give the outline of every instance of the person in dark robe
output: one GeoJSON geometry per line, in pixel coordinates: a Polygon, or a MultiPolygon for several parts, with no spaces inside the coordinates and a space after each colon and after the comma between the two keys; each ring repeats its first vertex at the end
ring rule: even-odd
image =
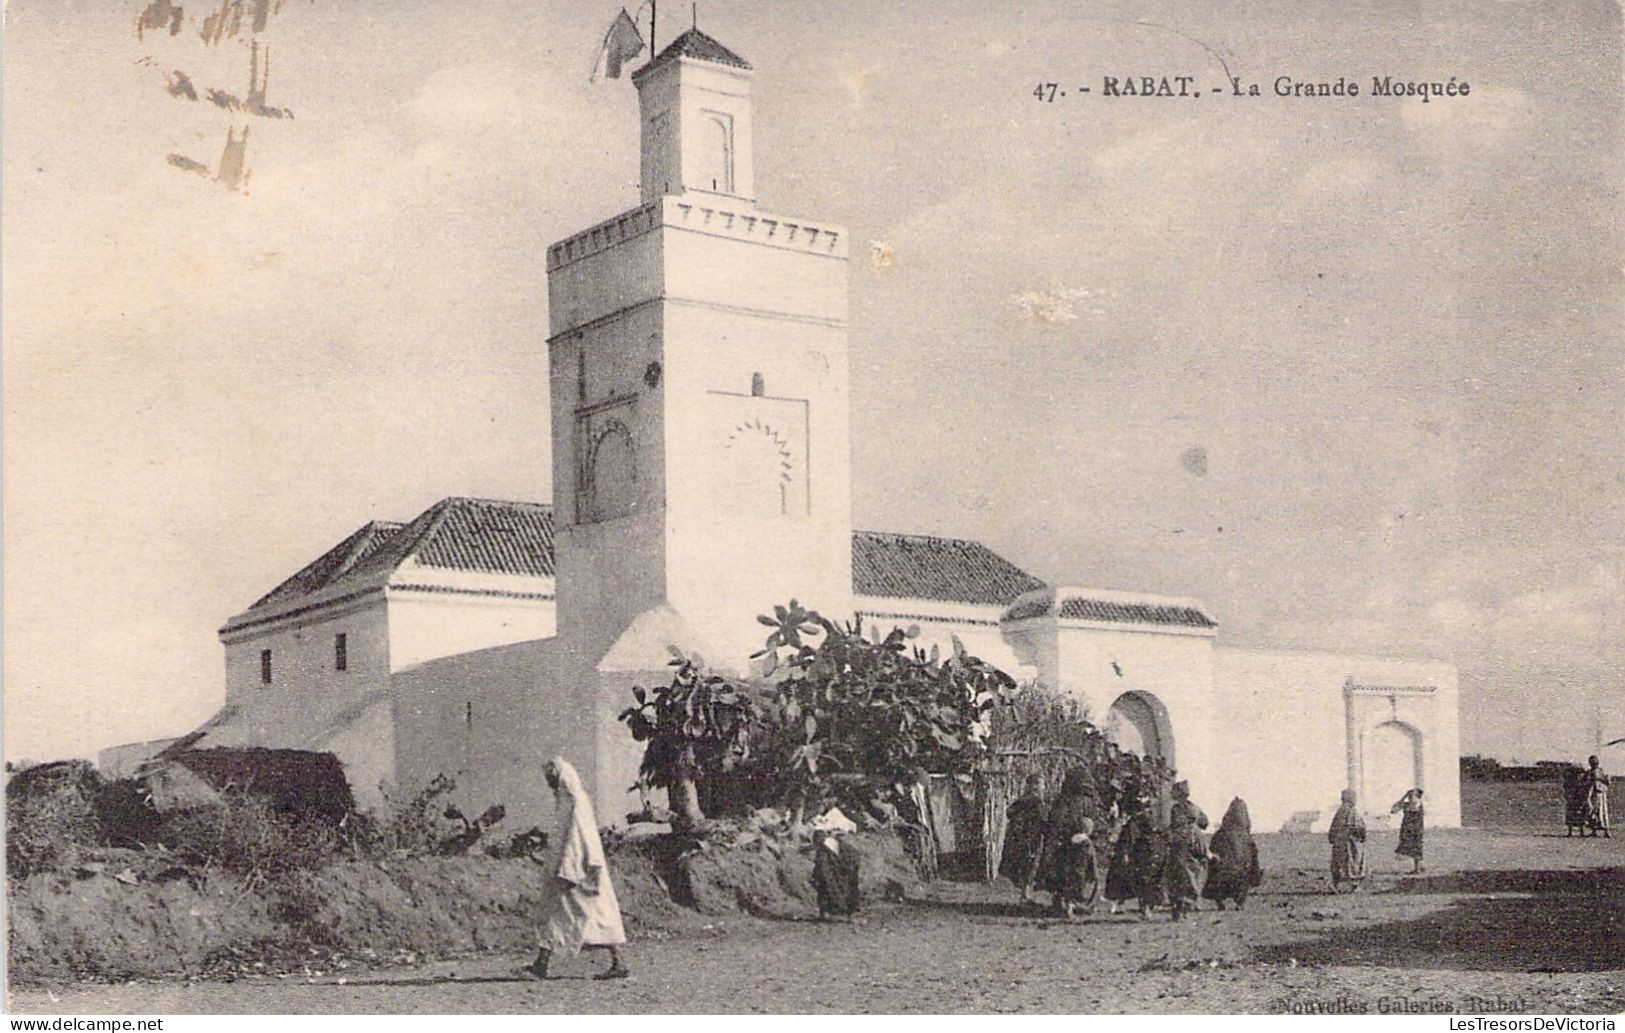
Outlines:
{"type": "Polygon", "coordinates": [[[1164,872],[1165,889],[1173,920],[1182,920],[1189,911],[1195,910],[1204,889],[1207,876],[1207,847],[1200,833],[1209,826],[1208,817],[1189,798],[1189,782],[1181,781],[1173,786],[1169,820],[1167,856],[1164,872]]]}
{"type": "Polygon", "coordinates": [[[1413,865],[1411,875],[1422,872],[1424,823],[1423,791],[1419,788],[1412,788],[1391,809],[1391,813],[1402,813],[1399,843],[1396,849],[1396,855],[1411,858],[1413,865]]]}
{"type": "Polygon", "coordinates": [[[1234,901],[1238,910],[1243,908],[1250,891],[1260,885],[1262,876],[1257,847],[1251,833],[1248,809],[1243,799],[1234,798],[1229,806],[1209,846],[1211,861],[1203,896],[1216,902],[1220,910],[1224,910],[1226,900],[1234,901]]]}
{"type": "Polygon", "coordinates": [[[1116,914],[1121,903],[1137,898],[1137,888],[1133,875],[1132,860],[1136,847],[1136,841],[1144,825],[1137,819],[1146,806],[1145,800],[1128,799],[1121,805],[1126,818],[1116,838],[1107,872],[1104,893],[1110,904],[1111,913],[1116,914]]]}
{"type": "Polygon", "coordinates": [[[1163,872],[1168,856],[1168,831],[1160,822],[1155,801],[1148,801],[1146,806],[1137,813],[1130,824],[1134,827],[1127,853],[1127,869],[1128,883],[1138,904],[1142,919],[1149,919],[1152,911],[1166,902],[1166,895],[1163,872]]]}
{"type": "Polygon", "coordinates": [[[1576,831],[1584,838],[1587,829],[1589,805],[1586,783],[1585,772],[1577,766],[1571,765],[1564,770],[1563,779],[1566,837],[1572,837],[1576,831]]]}
{"type": "Polygon", "coordinates": [[[1023,902],[1029,899],[1036,873],[1036,860],[1041,841],[1045,809],[1038,776],[1029,776],[1022,796],[1012,803],[1006,813],[1006,830],[999,872],[1019,888],[1023,902]]]}
{"type": "Polygon", "coordinates": [[[1044,836],[1050,870],[1047,881],[1057,911],[1070,915],[1077,906],[1092,909],[1099,882],[1100,863],[1095,843],[1095,830],[1102,827],[1103,811],[1092,776],[1086,768],[1076,767],[1067,772],[1057,799],[1051,807],[1044,823],[1044,836]]]}
{"type": "Polygon", "coordinates": [[[814,863],[812,878],[821,919],[829,920],[849,920],[859,911],[861,859],[858,849],[836,823],[822,820],[813,824],[814,863]]]}
{"type": "Polygon", "coordinates": [[[1365,877],[1364,843],[1366,836],[1365,823],[1356,806],[1356,793],[1351,789],[1342,791],[1340,806],[1333,818],[1327,834],[1331,849],[1330,867],[1333,893],[1341,892],[1343,885],[1349,886],[1351,892],[1356,890],[1365,877]]]}

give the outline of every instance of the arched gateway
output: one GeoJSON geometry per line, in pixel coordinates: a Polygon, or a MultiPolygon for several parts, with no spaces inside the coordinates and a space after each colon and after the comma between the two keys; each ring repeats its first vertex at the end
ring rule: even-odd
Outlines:
{"type": "Polygon", "coordinates": [[[1112,704],[1107,715],[1105,729],[1107,736],[1121,748],[1145,756],[1159,756],[1171,767],[1175,766],[1175,745],[1171,724],[1166,706],[1152,693],[1135,690],[1121,694],[1112,704]]]}

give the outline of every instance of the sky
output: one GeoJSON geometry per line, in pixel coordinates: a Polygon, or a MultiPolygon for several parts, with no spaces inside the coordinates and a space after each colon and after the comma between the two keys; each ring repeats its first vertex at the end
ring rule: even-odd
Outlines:
{"type": "MultiPolygon", "coordinates": [[[[1621,16],[1611,3],[1024,3],[706,2],[698,24],[755,65],[756,185],[762,208],[850,227],[854,516],[857,526],[979,538],[1047,582],[1200,596],[1221,623],[1222,644],[1443,658],[1459,666],[1464,751],[1515,760],[1576,757],[1625,732],[1625,349],[1621,333],[1621,16]],[[1258,81],[1265,97],[1107,98],[1103,76],[1188,75],[1206,87],[1258,81]],[[1467,98],[1369,97],[1372,76],[1471,84],[1467,98]],[[1275,98],[1279,76],[1359,83],[1360,98],[1275,98]],[[1050,80],[1067,96],[1033,97],[1050,80]]],[[[221,623],[368,519],[407,520],[445,495],[549,500],[545,247],[637,203],[636,93],[626,79],[588,83],[597,46],[619,4],[573,1],[267,0],[264,26],[203,36],[213,4],[185,3],[173,36],[167,0],[8,0],[3,34],[4,756],[39,761],[187,731],[224,701],[221,623]],[[224,151],[249,126],[242,177],[224,151]],[[262,59],[263,94],[250,95],[250,62],[262,59]],[[233,95],[238,111],[209,102],[209,86],[233,95]]],[[[663,4],[657,43],[688,26],[687,8],[663,4]]]]}

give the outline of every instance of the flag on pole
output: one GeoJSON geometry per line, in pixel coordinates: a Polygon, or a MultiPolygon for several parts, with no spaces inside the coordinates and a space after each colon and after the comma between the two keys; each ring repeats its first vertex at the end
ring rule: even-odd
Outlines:
{"type": "Polygon", "coordinates": [[[644,40],[635,23],[623,7],[606,34],[590,81],[595,82],[602,78],[620,78],[623,63],[644,51],[644,40]]]}

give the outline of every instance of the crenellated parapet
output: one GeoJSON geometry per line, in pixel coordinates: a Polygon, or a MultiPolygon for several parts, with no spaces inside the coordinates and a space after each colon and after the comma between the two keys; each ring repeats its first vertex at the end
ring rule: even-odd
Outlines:
{"type": "Polygon", "coordinates": [[[848,253],[846,228],[764,213],[747,204],[728,198],[698,192],[677,196],[667,196],[600,223],[551,246],[547,254],[547,271],[553,272],[664,227],[844,260],[848,253]]]}

